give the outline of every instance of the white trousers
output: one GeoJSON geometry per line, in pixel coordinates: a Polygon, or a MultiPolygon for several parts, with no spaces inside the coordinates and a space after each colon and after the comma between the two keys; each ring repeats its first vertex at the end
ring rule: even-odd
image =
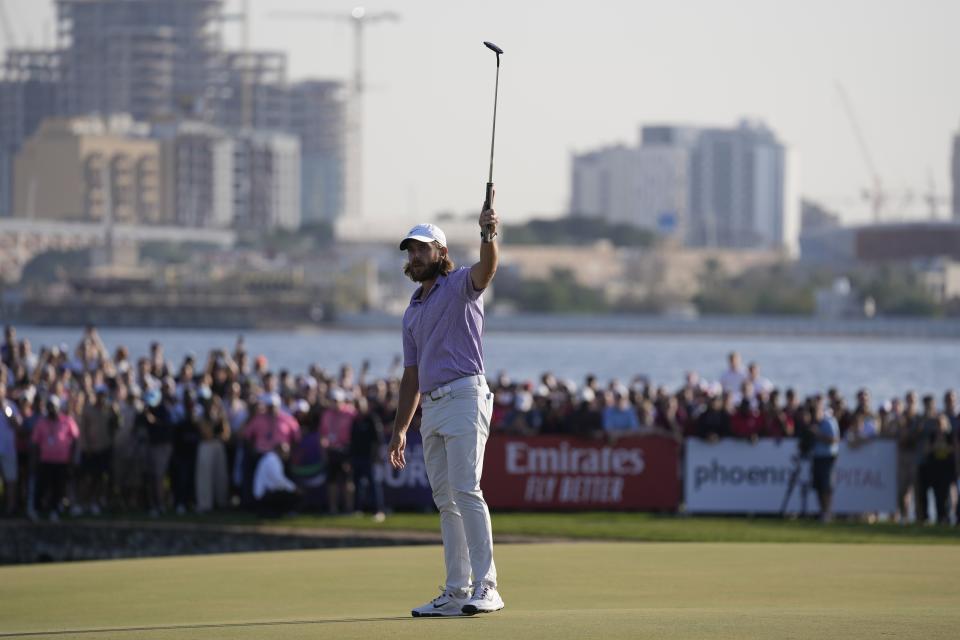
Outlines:
{"type": "Polygon", "coordinates": [[[485,445],[490,431],[493,397],[483,376],[475,376],[475,383],[457,388],[436,401],[423,394],[421,431],[425,465],[434,500],[440,512],[442,537],[446,570],[446,586],[451,591],[464,592],[472,585],[483,583],[496,587],[497,579],[494,561],[491,519],[480,486],[485,445]]]}
{"type": "Polygon", "coordinates": [[[225,448],[223,442],[217,439],[199,442],[197,453],[195,479],[196,507],[199,512],[211,511],[214,506],[221,508],[228,506],[228,489],[227,460],[225,448]]]}

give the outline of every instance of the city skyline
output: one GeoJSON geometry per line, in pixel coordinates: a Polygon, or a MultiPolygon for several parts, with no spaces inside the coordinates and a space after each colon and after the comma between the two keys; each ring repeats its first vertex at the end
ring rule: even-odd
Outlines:
{"type": "MultiPolygon", "coordinates": [[[[571,153],[618,143],[634,144],[640,125],[668,122],[707,126],[733,126],[742,116],[767,122],[800,157],[800,193],[844,214],[844,223],[869,220],[869,208],[858,196],[872,182],[834,85],[846,87],[880,176],[891,192],[914,191],[913,211],[926,211],[924,200],[931,178],[939,195],[950,198],[950,145],[960,125],[960,86],[949,82],[950,59],[960,59],[960,41],[950,32],[960,21],[960,7],[933,2],[846,2],[835,8],[824,2],[789,5],[748,1],[724,4],[693,1],[671,6],[637,3],[564,4],[490,2],[480,7],[421,0],[368,6],[369,10],[395,10],[403,16],[399,23],[371,30],[366,40],[365,169],[367,217],[373,220],[431,218],[444,209],[458,214],[479,208],[485,180],[494,65],[479,41],[490,39],[504,47],[495,173],[501,213],[514,220],[565,214],[569,205],[571,153]]],[[[300,0],[252,0],[252,48],[287,52],[291,82],[307,78],[347,79],[352,65],[350,30],[336,23],[279,21],[268,16],[278,10],[349,11],[353,3],[300,0]]],[[[54,2],[7,2],[18,46],[50,45],[54,2]]],[[[224,32],[229,46],[239,46],[239,28],[227,23],[224,32]]],[[[949,215],[949,202],[940,203],[940,218],[949,215]]],[[[240,2],[227,0],[227,12],[237,11],[240,2]]],[[[901,199],[897,196],[888,212],[893,215],[901,199]]]]}

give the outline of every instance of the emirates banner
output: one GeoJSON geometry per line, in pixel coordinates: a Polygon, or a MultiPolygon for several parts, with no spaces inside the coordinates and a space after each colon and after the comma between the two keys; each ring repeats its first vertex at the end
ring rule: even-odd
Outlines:
{"type": "Polygon", "coordinates": [[[490,508],[562,510],[606,509],[675,511],[679,505],[681,493],[679,469],[680,444],[671,438],[659,436],[624,437],[613,443],[556,436],[546,436],[521,438],[494,435],[487,443],[481,486],[490,508]]]}
{"type": "MultiPolygon", "coordinates": [[[[819,507],[810,476],[810,461],[797,458],[797,443],[795,439],[771,440],[762,439],[756,443],[734,440],[722,440],[713,443],[691,438],[686,441],[685,486],[686,508],[689,513],[778,513],[782,510],[792,513],[816,513],[819,507]]],[[[870,512],[893,512],[896,508],[897,454],[895,441],[874,440],[856,448],[842,441],[835,467],[835,486],[833,512],[843,514],[854,514],[870,512]]]]}

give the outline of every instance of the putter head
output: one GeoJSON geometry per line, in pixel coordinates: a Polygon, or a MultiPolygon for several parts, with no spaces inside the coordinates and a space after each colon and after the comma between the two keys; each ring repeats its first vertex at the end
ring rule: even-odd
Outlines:
{"type": "Polygon", "coordinates": [[[503,50],[493,43],[488,41],[484,41],[483,43],[486,47],[495,52],[498,56],[503,54],[503,50]]]}

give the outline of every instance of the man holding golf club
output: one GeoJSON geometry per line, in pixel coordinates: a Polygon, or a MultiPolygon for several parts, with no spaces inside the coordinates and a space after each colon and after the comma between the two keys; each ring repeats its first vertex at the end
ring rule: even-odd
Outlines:
{"type": "Polygon", "coordinates": [[[419,285],[403,317],[404,369],[400,385],[399,404],[389,451],[391,465],[398,470],[405,466],[406,433],[418,403],[422,402],[421,432],[426,470],[440,517],[447,580],[438,597],[412,611],[413,617],[467,615],[497,611],[505,606],[497,591],[490,516],[480,486],[485,444],[489,435],[493,401],[484,373],[481,337],[484,317],[482,294],[492,280],[498,265],[498,249],[495,240],[498,219],[494,210],[488,205],[479,217],[482,236],[479,262],[470,267],[455,268],[449,257],[444,232],[430,223],[413,227],[399,246],[409,254],[404,272],[419,285]]]}
{"type": "Polygon", "coordinates": [[[426,471],[440,516],[447,579],[438,597],[411,611],[413,617],[470,615],[498,611],[505,606],[497,590],[490,515],[480,487],[485,446],[489,433],[494,399],[485,379],[481,338],[484,316],[482,294],[492,280],[498,266],[497,228],[499,220],[493,208],[493,166],[497,95],[501,49],[489,41],[483,44],[498,56],[489,173],[484,204],[479,219],[481,243],[479,263],[457,269],[449,257],[445,235],[435,224],[416,225],[399,244],[409,254],[404,273],[421,285],[414,293],[403,318],[404,371],[401,378],[398,408],[388,456],[394,469],[404,468],[406,433],[417,406],[422,401],[421,433],[426,471]]]}

